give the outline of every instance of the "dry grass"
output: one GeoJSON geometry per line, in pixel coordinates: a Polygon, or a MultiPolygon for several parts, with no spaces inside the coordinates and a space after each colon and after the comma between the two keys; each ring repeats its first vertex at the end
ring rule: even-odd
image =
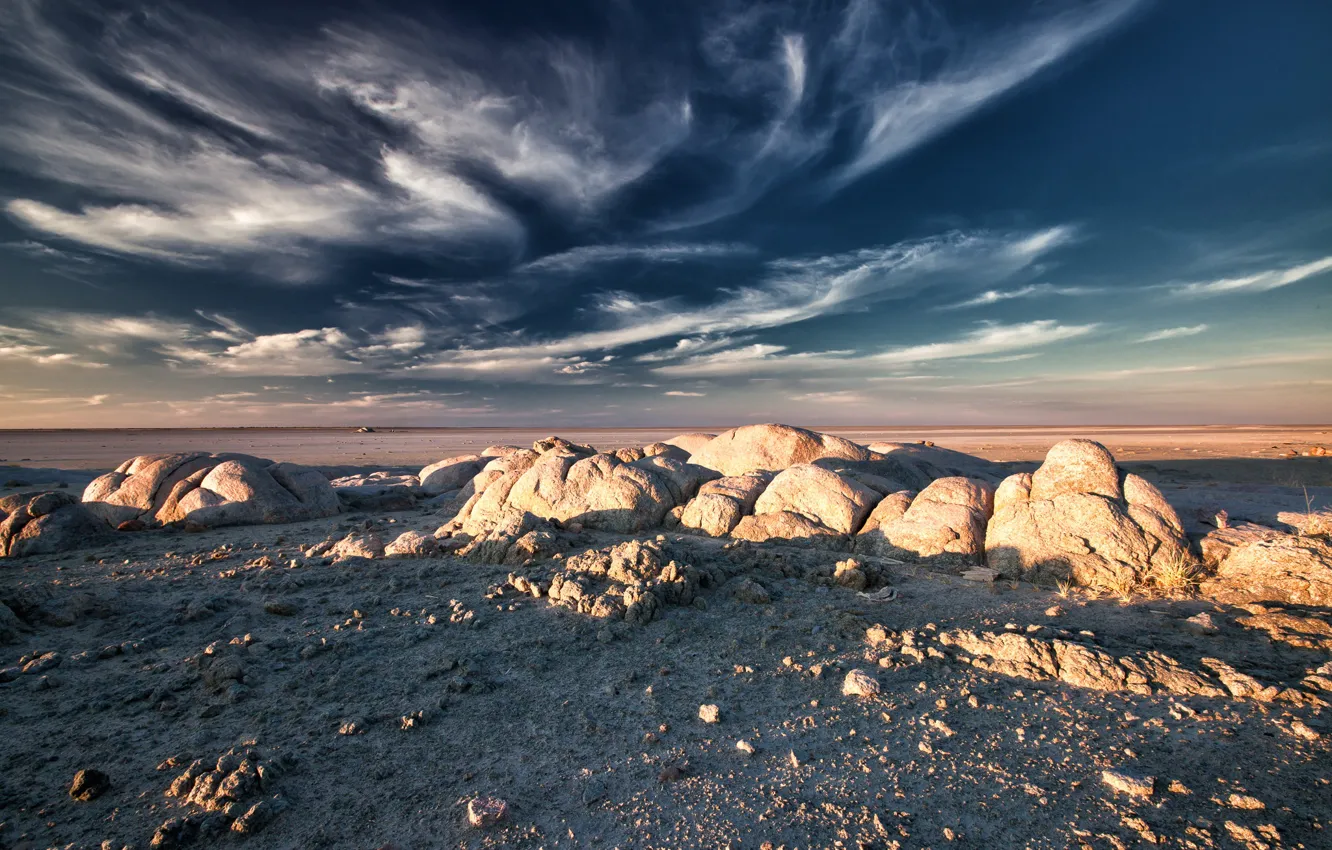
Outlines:
{"type": "Polygon", "coordinates": [[[1193,593],[1202,578],[1202,568],[1193,558],[1186,554],[1181,554],[1168,561],[1155,565],[1147,577],[1154,589],[1163,596],[1185,596],[1193,593]]]}
{"type": "Polygon", "coordinates": [[[1071,576],[1057,581],[1055,592],[1062,599],[1069,599],[1075,586],[1071,576]]]}
{"type": "Polygon", "coordinates": [[[1135,592],[1139,590],[1141,585],[1135,574],[1127,570],[1118,573],[1104,584],[1104,589],[1117,597],[1122,605],[1127,605],[1131,603],[1135,592]]]}

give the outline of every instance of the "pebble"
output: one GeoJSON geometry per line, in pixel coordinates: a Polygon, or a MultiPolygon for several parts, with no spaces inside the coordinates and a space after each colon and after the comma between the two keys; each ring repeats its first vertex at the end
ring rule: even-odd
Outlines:
{"type": "Polygon", "coordinates": [[[699,707],[698,716],[705,724],[715,724],[720,722],[720,707],[714,704],[704,704],[699,707]]]}
{"type": "Polygon", "coordinates": [[[756,749],[753,744],[746,740],[739,740],[736,744],[736,749],[744,755],[751,757],[756,754],[756,749]]]}
{"type": "Polygon", "coordinates": [[[78,771],[74,776],[68,792],[70,797],[76,800],[84,802],[91,801],[102,795],[110,786],[110,779],[107,774],[99,770],[91,768],[86,768],[78,771]]]}
{"type": "Polygon", "coordinates": [[[842,690],[843,695],[848,696],[868,697],[877,696],[880,692],[880,684],[874,677],[859,668],[848,671],[843,683],[842,690]]]}
{"type": "Polygon", "coordinates": [[[475,828],[485,828],[493,825],[504,819],[508,812],[508,803],[499,797],[481,796],[473,799],[468,803],[467,812],[468,823],[475,828]]]}
{"type": "Polygon", "coordinates": [[[1155,790],[1155,777],[1141,777],[1113,770],[1103,770],[1102,775],[1103,783],[1114,790],[1135,796],[1144,797],[1151,797],[1155,790]]]}

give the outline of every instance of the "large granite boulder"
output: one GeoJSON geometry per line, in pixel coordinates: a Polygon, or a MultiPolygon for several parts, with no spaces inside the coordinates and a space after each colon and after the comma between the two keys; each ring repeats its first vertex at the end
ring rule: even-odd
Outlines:
{"type": "Polygon", "coordinates": [[[964,477],[947,477],[936,480],[919,493],[899,515],[897,510],[902,501],[897,495],[885,497],[891,506],[880,513],[877,526],[870,528],[868,521],[854,542],[857,552],[915,561],[923,561],[942,566],[967,566],[982,563],[985,556],[985,536],[986,524],[993,510],[993,490],[988,483],[964,477]]]}
{"type": "Polygon", "coordinates": [[[110,527],[86,508],[72,495],[63,491],[13,494],[0,499],[0,557],[20,557],[30,555],[50,554],[101,545],[112,535],[110,527]]]}
{"type": "Polygon", "coordinates": [[[881,497],[878,493],[858,482],[811,464],[797,464],[779,473],[756,500],[754,508],[755,514],[786,512],[800,514],[818,522],[840,534],[849,535],[858,530],[881,497]]]}
{"type": "Polygon", "coordinates": [[[426,494],[431,496],[462,489],[492,458],[475,455],[463,455],[442,460],[426,466],[420,470],[418,477],[420,489],[426,494]]]}
{"type": "Polygon", "coordinates": [[[700,447],[690,458],[692,463],[714,469],[727,476],[735,476],[764,471],[780,471],[797,464],[808,464],[821,459],[830,458],[851,461],[865,461],[871,458],[870,452],[864,447],[842,438],[779,424],[761,424],[745,426],[724,432],[700,447]]]}
{"type": "Polygon", "coordinates": [[[687,503],[681,516],[680,524],[681,528],[694,530],[710,536],[724,536],[730,533],[747,513],[753,510],[755,502],[770,480],[769,476],[757,474],[743,476],[723,477],[706,483],[699,487],[697,495],[687,503]]]}
{"type": "Polygon", "coordinates": [[[1021,576],[1044,581],[1071,579],[1080,585],[1116,586],[1126,579],[1142,580],[1153,568],[1192,559],[1179,517],[1155,487],[1140,477],[1119,471],[1110,452],[1098,443],[1086,440],[1067,440],[1053,446],[1038,471],[1010,476],[996,489],[993,514],[986,531],[986,558],[988,565],[1006,577],[1021,576]]]}
{"type": "Polygon", "coordinates": [[[181,453],[134,457],[89,484],[83,495],[83,506],[113,526],[135,518],[152,527],[183,522],[209,527],[232,525],[295,522],[335,515],[341,510],[338,495],[324,475],[311,468],[238,454],[181,453]]]}
{"type": "Polygon", "coordinates": [[[865,467],[889,478],[909,479],[902,482],[917,488],[925,487],[932,480],[947,477],[965,477],[997,484],[1004,476],[1005,469],[1001,464],[953,450],[919,443],[872,442],[867,447],[871,454],[870,461],[865,467]]]}
{"type": "Polygon", "coordinates": [[[1266,602],[1320,606],[1332,606],[1332,545],[1318,538],[1289,535],[1280,535],[1266,539],[1250,540],[1234,547],[1219,564],[1214,575],[1202,584],[1201,592],[1207,596],[1226,603],[1266,602]]]}

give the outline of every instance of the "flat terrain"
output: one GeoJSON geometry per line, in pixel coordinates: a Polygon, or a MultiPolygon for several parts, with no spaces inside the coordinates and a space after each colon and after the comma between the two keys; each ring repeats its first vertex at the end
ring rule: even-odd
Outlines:
{"type": "MultiPolygon", "coordinates": [[[[433,532],[443,518],[423,509],[350,515],[293,525],[129,534],[97,550],[0,562],[0,598],[25,620],[1,656],[0,680],[0,848],[148,848],[156,832],[161,847],[392,848],[491,847],[756,848],[1329,848],[1332,838],[1332,715],[1316,700],[1270,698],[1314,675],[1332,676],[1332,618],[1327,610],[1227,606],[1196,598],[1107,598],[1011,581],[982,586],[906,564],[870,563],[898,597],[874,602],[828,579],[841,554],[651,532],[664,557],[710,571],[694,603],[665,608],[645,627],[583,615],[516,591],[509,578],[550,566],[494,566],[446,556],[328,564],[300,549],[351,532],[433,532]],[[1122,659],[1160,652],[1186,673],[1208,671],[1213,658],[1273,689],[1265,699],[1106,690],[991,671],[971,664],[939,636],[952,630],[1066,641],[1122,659]],[[263,786],[241,785],[242,808],[276,796],[280,812],[255,835],[207,834],[206,805],[166,793],[181,774],[245,758],[268,769],[263,786]],[[466,805],[479,794],[503,797],[510,807],[504,822],[481,830],[466,824],[466,805]],[[111,787],[89,803],[70,799],[70,780],[84,767],[104,771],[111,787]],[[844,696],[843,679],[858,668],[880,682],[877,696],[844,696]],[[1107,785],[1104,770],[1151,784],[1142,796],[1107,785]],[[204,833],[190,837],[162,828],[190,816],[204,833]],[[718,723],[700,720],[702,705],[718,706],[718,723]]],[[[863,441],[924,439],[999,460],[1033,462],[1065,435],[1099,438],[1159,483],[1186,521],[1223,506],[1235,517],[1275,523],[1275,511],[1328,502],[1332,458],[1277,458],[1284,450],[1328,443],[1327,429],[829,429],[863,441]]],[[[0,432],[0,455],[26,467],[107,468],[136,453],[187,448],[243,451],[321,465],[410,466],[495,443],[530,443],[538,431],[336,431],[0,432]]],[[[683,429],[560,432],[604,447],[645,443],[683,429]]],[[[621,544],[624,536],[559,530],[558,544],[568,556],[621,544]]]]}
{"type": "MultiPolygon", "coordinates": [[[[527,445],[552,433],[605,449],[642,445],[691,431],[718,432],[726,427],[704,428],[565,429],[561,428],[413,429],[385,428],[369,434],[357,434],[353,428],[237,429],[0,430],[0,463],[28,466],[108,470],[128,458],[142,454],[176,451],[240,452],[309,465],[361,465],[381,468],[422,466],[445,457],[474,452],[493,444],[527,445]]],[[[1332,426],[1085,426],[1048,428],[878,427],[813,426],[805,426],[860,442],[931,440],[942,446],[997,461],[1040,461],[1050,445],[1068,437],[1082,437],[1103,442],[1121,461],[1154,460],[1273,458],[1288,450],[1332,444],[1332,426]]]]}

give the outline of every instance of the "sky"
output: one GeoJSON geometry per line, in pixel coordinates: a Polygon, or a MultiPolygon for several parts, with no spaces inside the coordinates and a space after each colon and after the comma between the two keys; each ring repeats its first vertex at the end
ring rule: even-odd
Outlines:
{"type": "Polygon", "coordinates": [[[1159,424],[1332,423],[1332,4],[1316,0],[1261,4],[1237,0],[675,2],[499,0],[477,3],[6,0],[0,38],[0,427],[166,427],[243,425],[702,426],[773,420],[803,424],[1159,424]]]}

